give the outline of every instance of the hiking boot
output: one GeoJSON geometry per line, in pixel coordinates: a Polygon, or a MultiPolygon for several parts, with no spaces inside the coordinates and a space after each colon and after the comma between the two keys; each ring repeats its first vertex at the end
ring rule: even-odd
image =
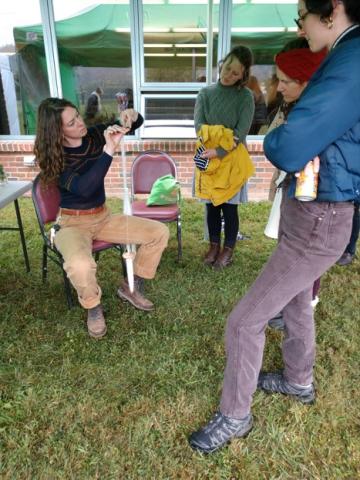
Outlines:
{"type": "Polygon", "coordinates": [[[209,248],[209,249],[204,258],[204,264],[209,266],[213,264],[217,258],[219,254],[220,250],[220,244],[211,242],[209,248]]]}
{"type": "Polygon", "coordinates": [[[314,403],[315,399],[315,389],[313,383],[309,386],[303,386],[296,384],[290,382],[285,379],[282,373],[270,373],[260,372],[257,387],[263,390],[268,393],[282,393],[282,394],[294,397],[297,400],[304,404],[310,404],[314,403]]]}
{"type": "Polygon", "coordinates": [[[208,424],[197,431],[192,433],[189,438],[189,444],[193,449],[207,454],[211,453],[224,446],[234,438],[244,437],[249,433],[253,425],[252,417],[251,413],[242,419],[237,419],[230,417],[228,417],[219,412],[216,412],[208,424]]]}
{"type": "Polygon", "coordinates": [[[285,329],[285,325],[283,317],[281,312],[274,317],[272,318],[268,321],[268,326],[273,329],[275,330],[282,331],[285,329]]]}
{"type": "Polygon", "coordinates": [[[222,251],[218,256],[216,260],[213,265],[214,269],[217,270],[221,270],[231,264],[233,260],[232,259],[234,248],[228,247],[225,246],[222,251]]]}
{"type": "Polygon", "coordinates": [[[337,265],[344,266],[351,264],[354,259],[355,255],[347,252],[344,252],[342,256],[340,258],[336,263],[337,265]]]}
{"type": "Polygon", "coordinates": [[[99,338],[103,337],[106,333],[107,329],[103,312],[102,307],[100,304],[93,308],[89,309],[88,308],[87,324],[88,332],[91,337],[95,338],[99,338]]]}
{"type": "Polygon", "coordinates": [[[140,290],[142,289],[142,284],[138,276],[134,282],[134,292],[131,292],[128,283],[127,279],[124,280],[118,290],[117,293],[120,298],[129,302],[136,308],[140,310],[146,311],[150,311],[154,309],[154,304],[149,300],[144,297],[140,290]]]}
{"type": "Polygon", "coordinates": [[[249,235],[243,234],[239,231],[238,231],[236,240],[239,241],[247,240],[251,239],[251,236],[249,235]]]}

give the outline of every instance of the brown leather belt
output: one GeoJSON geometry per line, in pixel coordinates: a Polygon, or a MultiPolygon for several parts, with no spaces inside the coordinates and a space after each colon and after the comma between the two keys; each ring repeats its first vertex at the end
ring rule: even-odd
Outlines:
{"type": "Polygon", "coordinates": [[[100,213],[105,210],[105,205],[89,209],[81,210],[74,209],[60,208],[60,215],[69,215],[74,216],[89,215],[96,214],[100,213]]]}

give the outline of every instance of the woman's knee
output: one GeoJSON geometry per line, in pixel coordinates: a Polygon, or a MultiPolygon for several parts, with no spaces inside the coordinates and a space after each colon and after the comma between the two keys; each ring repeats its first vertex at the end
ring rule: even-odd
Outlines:
{"type": "Polygon", "coordinates": [[[91,254],[90,256],[81,254],[77,254],[66,260],[64,264],[64,268],[67,273],[70,277],[77,277],[79,280],[88,278],[90,272],[96,270],[96,263],[94,259],[91,254]]]}
{"type": "Polygon", "coordinates": [[[162,223],[159,222],[158,226],[157,227],[157,235],[160,241],[166,245],[167,245],[170,234],[170,232],[168,227],[166,224],[162,223]]]}

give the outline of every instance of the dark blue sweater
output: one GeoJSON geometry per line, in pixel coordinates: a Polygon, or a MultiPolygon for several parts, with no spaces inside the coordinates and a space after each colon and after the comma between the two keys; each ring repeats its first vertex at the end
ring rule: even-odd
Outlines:
{"type": "MultiPolygon", "coordinates": [[[[59,178],[59,185],[61,196],[60,206],[63,208],[78,209],[90,209],[104,204],[105,200],[105,195],[104,180],[112,161],[113,157],[102,151],[105,144],[104,131],[108,125],[101,124],[88,129],[87,135],[82,140],[82,144],[77,148],[64,147],[64,152],[65,168],[59,178]]],[[[143,122],[143,117],[139,114],[137,121],[134,123],[129,133],[133,133],[143,122]]]]}

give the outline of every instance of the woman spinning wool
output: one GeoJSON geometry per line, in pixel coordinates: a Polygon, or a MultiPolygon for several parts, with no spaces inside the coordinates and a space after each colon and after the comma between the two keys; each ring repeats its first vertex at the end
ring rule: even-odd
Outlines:
{"type": "Polygon", "coordinates": [[[55,245],[64,258],[64,268],[78,295],[79,302],[87,311],[87,325],[90,336],[97,338],[104,336],[107,330],[101,304],[101,290],[96,278],[96,263],[92,256],[92,241],[99,240],[120,244],[139,244],[134,263],[135,281],[135,291],[131,292],[126,278],[117,291],[119,298],[126,300],[139,309],[149,311],[155,306],[143,296],[142,289],[143,279],[153,279],[163,251],[167,245],[169,234],[168,228],[164,224],[150,220],[118,214],[111,214],[105,202],[104,179],[109,169],[116,151],[123,136],[139,127],[143,121],[142,116],[132,109],[124,110],[121,121],[123,125],[99,125],[87,129],[75,105],[65,99],[48,98],[39,105],[37,132],[34,149],[44,188],[53,181],[59,186],[61,197],[57,222],[60,228],[55,237],[55,245]]]}

